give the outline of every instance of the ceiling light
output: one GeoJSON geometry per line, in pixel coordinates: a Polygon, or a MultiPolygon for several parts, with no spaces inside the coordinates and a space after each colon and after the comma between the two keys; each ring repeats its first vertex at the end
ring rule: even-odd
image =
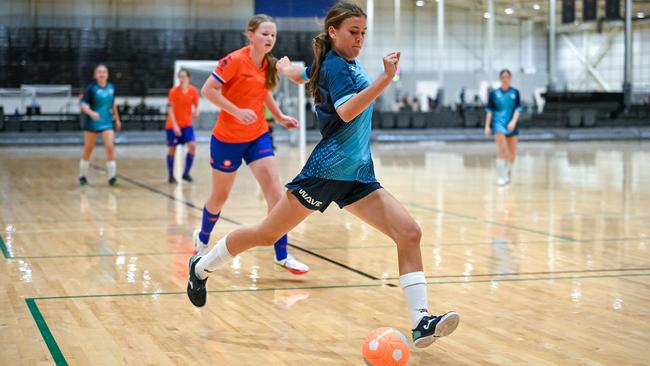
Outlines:
{"type": "Polygon", "coordinates": [[[512,15],[514,12],[515,11],[511,8],[507,8],[504,10],[505,14],[510,15],[512,15]]]}
{"type": "Polygon", "coordinates": [[[421,7],[425,5],[425,1],[423,0],[417,0],[415,3],[416,6],[421,7]]]}
{"type": "Polygon", "coordinates": [[[490,14],[489,12],[485,12],[483,15],[483,16],[485,19],[489,19],[490,18],[490,14]]]}
{"type": "Polygon", "coordinates": [[[636,13],[637,18],[645,18],[645,13],[643,12],[637,12],[637,15],[636,13]]]}
{"type": "Polygon", "coordinates": [[[535,3],[534,5],[533,3],[533,9],[537,11],[537,10],[541,10],[539,9],[541,8],[539,4],[535,3]]]}

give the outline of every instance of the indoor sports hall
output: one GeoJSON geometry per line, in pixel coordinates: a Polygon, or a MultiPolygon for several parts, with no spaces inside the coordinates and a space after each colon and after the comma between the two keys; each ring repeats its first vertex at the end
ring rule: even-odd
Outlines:
{"type": "Polygon", "coordinates": [[[303,1],[283,0],[2,0],[0,8],[0,365],[607,365],[650,365],[650,2],[643,0],[404,0],[303,1]],[[289,231],[286,248],[259,235],[246,251],[233,253],[246,230],[275,230],[293,219],[279,214],[292,204],[295,212],[314,211],[289,231]],[[341,178],[362,146],[371,146],[374,180],[341,178]],[[206,305],[197,307],[190,294],[204,274],[208,277],[206,305]],[[330,188],[319,191],[298,178],[330,161],[333,165],[308,177],[330,188]],[[422,269],[407,272],[403,256],[420,250],[422,269]],[[195,269],[220,249],[227,251],[218,268],[195,269]],[[362,194],[345,195],[338,181],[361,188],[380,183],[362,194]],[[335,9],[357,9],[338,23],[332,23],[335,9]],[[405,278],[419,272],[418,297],[405,278]],[[436,326],[425,349],[417,338],[436,326]],[[418,317],[412,302],[424,299],[426,307],[418,317]],[[327,53],[314,52],[320,36],[327,53]],[[258,129],[253,139],[242,138],[253,126],[258,129]],[[281,189],[277,204],[268,198],[281,189]],[[345,53],[355,47],[358,57],[345,53]]]}

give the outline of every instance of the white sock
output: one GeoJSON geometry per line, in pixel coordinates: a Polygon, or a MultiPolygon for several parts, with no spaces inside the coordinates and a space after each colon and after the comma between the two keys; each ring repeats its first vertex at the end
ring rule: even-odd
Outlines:
{"type": "Polygon", "coordinates": [[[427,288],[424,272],[420,271],[405,274],[399,277],[400,286],[403,290],[406,298],[409,311],[413,326],[414,329],[419,323],[422,318],[429,315],[428,309],[427,288]]]}
{"type": "Polygon", "coordinates": [[[497,159],[496,161],[496,165],[498,177],[503,178],[507,176],[507,165],[505,159],[497,159]]]}
{"type": "Polygon", "coordinates": [[[81,159],[80,162],[79,166],[80,172],[80,177],[86,177],[87,175],[88,170],[89,166],[89,162],[90,161],[81,159]]]}
{"type": "Polygon", "coordinates": [[[116,161],[114,160],[110,161],[107,161],[106,164],[106,168],[107,174],[109,179],[114,178],[116,174],[116,161]]]}
{"type": "Polygon", "coordinates": [[[204,279],[208,277],[209,273],[217,269],[217,268],[233,259],[233,257],[228,250],[226,243],[227,236],[218,241],[214,248],[199,260],[195,267],[195,273],[200,279],[204,279]]]}

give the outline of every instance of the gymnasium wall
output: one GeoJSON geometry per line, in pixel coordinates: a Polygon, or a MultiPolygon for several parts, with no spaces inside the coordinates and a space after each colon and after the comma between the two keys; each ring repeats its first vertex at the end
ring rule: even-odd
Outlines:
{"type": "MultiPolygon", "coordinates": [[[[442,55],[437,55],[437,11],[435,2],[429,2],[423,7],[415,7],[415,1],[402,1],[400,39],[395,38],[393,1],[375,0],[375,37],[369,38],[361,60],[371,75],[381,72],[381,56],[398,45],[402,53],[402,80],[388,91],[386,98],[390,100],[407,93],[412,96],[417,81],[437,81],[440,67],[444,70],[445,104],[454,104],[462,87],[466,86],[470,100],[473,94],[485,95],[480,86],[496,81],[498,69],[509,68],[513,73],[514,83],[522,92],[524,100],[530,102],[535,91],[545,87],[547,83],[547,45],[546,24],[534,23],[531,34],[516,18],[497,15],[495,27],[495,40],[491,71],[484,64],[486,21],[479,12],[454,7],[452,1],[446,1],[445,24],[445,47],[442,55]],[[527,45],[529,38],[532,46],[527,45]]],[[[254,12],[254,0],[91,0],[5,0],[0,3],[0,24],[12,27],[62,27],[132,29],[218,29],[243,30],[247,19],[254,12]]],[[[603,90],[602,86],[592,77],[585,77],[585,68],[578,60],[562,34],[558,34],[557,65],[559,86],[568,90],[603,90]]],[[[637,89],[650,88],[650,28],[647,23],[635,22],[634,84],[637,89]]],[[[619,91],[622,83],[623,33],[619,31],[611,38],[612,46],[595,68],[612,91],[619,91]]],[[[583,52],[581,45],[588,45],[588,53],[596,54],[602,44],[608,41],[609,33],[586,32],[565,34],[583,52]]],[[[320,26],[315,18],[280,18],[277,23],[280,31],[302,31],[317,32],[320,26]]],[[[366,0],[355,1],[365,7],[366,0]]]]}
{"type": "MultiPolygon", "coordinates": [[[[624,68],[624,36],[622,23],[605,27],[601,33],[594,29],[558,35],[558,50],[557,55],[559,88],[577,91],[604,90],[613,91],[622,91],[624,68]],[[591,73],[579,59],[588,59],[595,73],[591,73]]],[[[633,22],[633,44],[632,75],[633,89],[640,92],[650,93],[650,21],[640,22],[633,22]]]]}

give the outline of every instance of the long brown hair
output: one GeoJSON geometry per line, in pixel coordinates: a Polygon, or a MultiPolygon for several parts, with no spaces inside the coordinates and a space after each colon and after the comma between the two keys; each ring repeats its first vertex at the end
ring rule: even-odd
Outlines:
{"type": "MultiPolygon", "coordinates": [[[[271,52],[265,53],[265,58],[268,63],[265,74],[265,85],[268,90],[274,90],[279,82],[279,77],[277,72],[276,67],[277,58],[274,57],[271,52]]],[[[250,18],[247,27],[247,31],[251,32],[255,32],[258,28],[260,24],[266,22],[275,23],[275,20],[271,17],[265,14],[257,14],[250,18]]]]}
{"type": "Polygon", "coordinates": [[[320,94],[318,90],[318,86],[320,77],[320,69],[326,55],[332,49],[332,42],[328,30],[330,26],[338,29],[344,20],[353,17],[360,17],[367,18],[366,14],[361,7],[345,1],[341,1],[332,6],[328,12],[324,21],[323,32],[314,38],[313,42],[314,60],[310,70],[310,80],[307,86],[308,90],[314,97],[316,103],[320,103],[320,94]]]}

